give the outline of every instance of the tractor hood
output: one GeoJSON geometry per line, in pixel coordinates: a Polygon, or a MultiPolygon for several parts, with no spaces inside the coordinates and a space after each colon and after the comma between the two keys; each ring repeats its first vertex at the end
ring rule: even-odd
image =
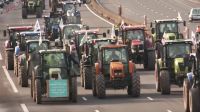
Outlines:
{"type": "Polygon", "coordinates": [[[110,79],[113,80],[117,78],[124,78],[125,77],[124,72],[124,66],[122,62],[111,62],[110,65],[110,79]]]}
{"type": "Polygon", "coordinates": [[[184,58],[175,58],[174,61],[174,71],[175,69],[174,73],[177,75],[183,75],[187,73],[188,73],[188,67],[189,66],[185,65],[184,58]]]}
{"type": "Polygon", "coordinates": [[[175,33],[166,33],[166,31],[163,35],[163,38],[166,40],[175,40],[177,38],[175,33]]]}

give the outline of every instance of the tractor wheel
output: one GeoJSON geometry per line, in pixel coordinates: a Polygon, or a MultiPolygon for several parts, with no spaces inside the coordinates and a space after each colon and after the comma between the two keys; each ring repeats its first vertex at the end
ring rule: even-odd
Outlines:
{"type": "Polygon", "coordinates": [[[18,78],[18,57],[16,56],[14,56],[14,76],[15,74],[18,78]]]}
{"type": "Polygon", "coordinates": [[[96,68],[92,67],[92,74],[93,72],[92,77],[92,88],[93,96],[97,96],[96,85],[96,79],[95,78],[96,74],[95,69],[96,68]]]}
{"type": "Polygon", "coordinates": [[[6,67],[8,70],[13,70],[14,68],[14,60],[13,51],[6,51],[5,59],[6,57],[5,61],[6,67]]]}
{"type": "Polygon", "coordinates": [[[42,7],[37,7],[36,10],[36,18],[41,18],[42,16],[42,7]]]}
{"type": "Polygon", "coordinates": [[[148,55],[147,62],[148,60],[147,64],[148,63],[147,65],[149,70],[154,70],[155,68],[154,64],[155,66],[155,52],[153,51],[148,51],[147,57],[148,55]]]}
{"type": "Polygon", "coordinates": [[[92,68],[90,67],[83,67],[83,74],[84,78],[83,76],[84,80],[84,88],[87,89],[91,89],[92,87],[92,68]]]}
{"type": "Polygon", "coordinates": [[[36,89],[35,87],[36,95],[36,102],[37,104],[41,104],[41,96],[42,98],[41,93],[41,88],[42,90],[41,85],[41,83],[39,79],[36,79],[35,81],[35,85],[36,89]]]}
{"type": "Polygon", "coordinates": [[[156,85],[156,91],[159,92],[161,91],[160,82],[160,71],[157,64],[155,64],[155,71],[156,85]]]}
{"type": "Polygon", "coordinates": [[[36,101],[36,91],[35,87],[36,89],[35,84],[35,74],[36,73],[32,72],[32,80],[31,78],[32,82],[32,86],[31,84],[33,91],[32,95],[33,93],[33,100],[36,101]]]}
{"type": "Polygon", "coordinates": [[[100,98],[105,98],[106,94],[105,80],[103,75],[101,74],[100,74],[96,76],[96,85],[97,97],[100,98]]]}
{"type": "Polygon", "coordinates": [[[128,91],[127,89],[128,95],[129,95],[133,97],[139,97],[140,95],[140,76],[136,73],[134,73],[131,78],[131,81],[129,86],[128,87],[128,91]]]}
{"type": "Polygon", "coordinates": [[[83,63],[84,62],[80,61],[80,72],[81,82],[81,86],[84,87],[84,83],[83,72],[83,63]]]}
{"type": "Polygon", "coordinates": [[[22,87],[28,87],[28,75],[27,77],[25,66],[19,66],[19,69],[18,76],[19,74],[18,78],[18,82],[21,86],[22,87]]]}
{"type": "Polygon", "coordinates": [[[27,19],[27,10],[24,6],[24,8],[22,8],[22,19],[27,19]]]}
{"type": "Polygon", "coordinates": [[[73,102],[77,102],[77,79],[78,78],[74,77],[70,80],[72,80],[71,83],[71,101],[73,102]]]}
{"type": "Polygon", "coordinates": [[[33,99],[33,78],[31,76],[31,78],[30,91],[31,96],[33,99]]]}
{"type": "Polygon", "coordinates": [[[185,77],[183,84],[183,96],[184,106],[185,112],[188,112],[189,110],[189,94],[190,84],[188,79],[186,78],[185,77]]]}
{"type": "Polygon", "coordinates": [[[189,102],[190,112],[200,112],[200,98],[199,100],[200,96],[198,95],[200,95],[199,91],[200,93],[199,88],[191,88],[189,92],[189,102]]]}
{"type": "Polygon", "coordinates": [[[160,71],[160,82],[161,90],[161,94],[170,94],[170,88],[171,90],[170,85],[170,76],[168,71],[164,70],[160,71]]]}

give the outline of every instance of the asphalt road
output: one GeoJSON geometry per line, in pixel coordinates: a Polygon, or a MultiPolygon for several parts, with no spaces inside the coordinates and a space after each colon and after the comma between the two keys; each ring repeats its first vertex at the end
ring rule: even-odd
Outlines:
{"type": "MultiPolygon", "coordinates": [[[[107,95],[106,99],[98,99],[92,96],[92,91],[83,89],[80,85],[80,78],[78,81],[78,103],[72,103],[64,101],[60,102],[45,102],[40,105],[35,104],[35,103],[30,96],[30,88],[23,88],[18,86],[16,76],[14,76],[13,71],[8,71],[4,69],[4,62],[3,42],[7,38],[0,36],[0,63],[2,67],[0,67],[0,112],[123,112],[148,112],[146,111],[153,112],[183,112],[182,89],[177,87],[173,87],[171,95],[161,95],[155,91],[155,84],[153,73],[153,71],[144,71],[139,69],[137,73],[141,75],[141,96],[138,98],[132,98],[127,95],[126,90],[107,90],[107,95]]],[[[0,26],[1,36],[4,29],[5,29],[7,24],[34,24],[36,20],[33,15],[29,19],[23,20],[21,18],[21,12],[20,8],[15,9],[17,10],[12,10],[7,13],[3,13],[0,17],[0,26]]],[[[83,23],[95,27],[99,27],[103,31],[111,27],[111,25],[100,19],[93,14],[84,6],[80,7],[83,23]]],[[[130,7],[137,6],[136,4],[126,4],[127,8],[130,7]]],[[[118,3],[117,1],[107,0],[113,4],[118,3]]],[[[44,15],[48,13],[48,10],[44,10],[45,14],[44,15]]],[[[40,23],[42,24],[44,20],[40,19],[40,23]]],[[[127,2],[132,3],[131,0],[126,0],[127,2]]],[[[148,1],[145,1],[145,4],[148,5],[148,1]]],[[[143,10],[141,7],[137,10],[143,10]]],[[[139,65],[136,67],[141,68],[141,66],[139,65]]],[[[142,3],[145,0],[141,0],[142,3]]],[[[157,0],[160,1],[162,4],[161,0],[157,0]]]]}

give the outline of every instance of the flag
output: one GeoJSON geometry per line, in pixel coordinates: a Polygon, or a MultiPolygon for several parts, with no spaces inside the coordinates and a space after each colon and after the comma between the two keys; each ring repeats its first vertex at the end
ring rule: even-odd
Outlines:
{"type": "Polygon", "coordinates": [[[192,31],[191,32],[191,38],[193,42],[194,46],[196,43],[195,33],[192,31]]]}
{"type": "Polygon", "coordinates": [[[39,47],[42,43],[42,32],[40,31],[39,43],[39,47]]]}
{"type": "Polygon", "coordinates": [[[88,40],[88,36],[87,31],[86,32],[82,39],[81,40],[79,47],[80,46],[81,46],[88,40]]]}
{"type": "Polygon", "coordinates": [[[60,26],[62,28],[64,24],[63,21],[62,17],[59,24],[59,28],[60,26]]]}
{"type": "Polygon", "coordinates": [[[34,27],[34,32],[42,31],[41,30],[40,25],[38,19],[37,20],[34,27]]]}
{"type": "Polygon", "coordinates": [[[184,21],[183,20],[179,12],[178,13],[177,19],[180,21],[184,21]]]}

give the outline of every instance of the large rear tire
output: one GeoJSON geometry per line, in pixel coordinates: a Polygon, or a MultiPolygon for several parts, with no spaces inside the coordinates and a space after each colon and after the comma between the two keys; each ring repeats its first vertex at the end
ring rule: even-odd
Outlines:
{"type": "Polygon", "coordinates": [[[164,70],[160,71],[160,82],[161,90],[161,94],[170,94],[170,88],[171,90],[170,83],[170,76],[168,71],[164,70]]]}
{"type": "Polygon", "coordinates": [[[148,64],[147,65],[149,70],[154,70],[155,68],[154,64],[155,66],[155,53],[152,49],[152,51],[148,51],[147,55],[148,59],[147,57],[148,63],[147,61],[148,64]]]}
{"type": "Polygon", "coordinates": [[[35,80],[36,94],[36,102],[37,104],[41,104],[41,97],[42,99],[41,92],[41,88],[42,90],[41,85],[41,81],[38,79],[35,80]]]}
{"type": "Polygon", "coordinates": [[[91,89],[92,87],[92,68],[90,67],[83,67],[83,74],[84,78],[83,76],[84,80],[84,88],[87,89],[91,89]]]}
{"type": "Polygon", "coordinates": [[[14,58],[13,51],[6,51],[5,57],[6,59],[5,60],[6,68],[9,70],[13,70],[14,68],[14,58]]]}
{"type": "Polygon", "coordinates": [[[36,18],[41,18],[42,16],[42,7],[37,7],[36,10],[36,18]]]}
{"type": "Polygon", "coordinates": [[[22,9],[22,19],[27,19],[27,10],[24,6],[22,9]]]}
{"type": "Polygon", "coordinates": [[[127,89],[128,95],[129,95],[133,97],[139,97],[140,95],[140,77],[136,72],[132,75],[131,80],[131,81],[128,87],[128,91],[127,89]]]}
{"type": "Polygon", "coordinates": [[[71,101],[73,102],[77,102],[77,78],[75,77],[73,77],[71,83],[71,101]]]}
{"type": "Polygon", "coordinates": [[[26,70],[25,66],[19,66],[19,70],[18,75],[19,75],[18,78],[18,82],[21,86],[22,87],[28,87],[28,77],[26,73],[26,70]]]}
{"type": "Polygon", "coordinates": [[[105,98],[106,94],[105,80],[103,75],[101,74],[100,74],[96,76],[96,85],[97,97],[101,99],[101,98],[105,98]]]}
{"type": "Polygon", "coordinates": [[[160,82],[160,71],[158,66],[156,62],[155,67],[155,71],[156,85],[156,91],[159,92],[161,91],[160,82]]]}
{"type": "Polygon", "coordinates": [[[185,112],[189,112],[189,94],[190,84],[188,79],[186,78],[185,77],[183,84],[183,96],[184,106],[185,112]]]}
{"type": "Polygon", "coordinates": [[[199,93],[200,95],[199,91],[200,93],[199,88],[191,88],[189,92],[189,100],[190,112],[200,112],[200,100],[199,97],[200,99],[199,93]]]}

